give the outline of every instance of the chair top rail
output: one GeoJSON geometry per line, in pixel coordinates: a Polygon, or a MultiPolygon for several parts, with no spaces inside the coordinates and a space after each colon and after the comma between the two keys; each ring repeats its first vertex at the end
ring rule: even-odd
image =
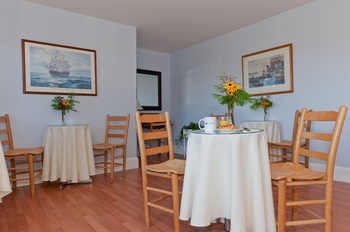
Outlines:
{"type": "Polygon", "coordinates": [[[339,113],[334,111],[325,111],[321,112],[317,111],[311,111],[306,114],[305,115],[304,119],[306,120],[319,121],[336,121],[337,118],[339,113]]]}

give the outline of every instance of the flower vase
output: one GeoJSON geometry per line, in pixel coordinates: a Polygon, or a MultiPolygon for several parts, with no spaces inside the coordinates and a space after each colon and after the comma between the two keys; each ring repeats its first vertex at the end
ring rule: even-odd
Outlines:
{"type": "Polygon", "coordinates": [[[61,125],[64,126],[65,124],[65,114],[66,114],[65,110],[62,110],[61,113],[61,125]]]}
{"type": "Polygon", "coordinates": [[[267,109],[265,110],[264,108],[264,121],[268,121],[268,114],[267,109]]]}
{"type": "Polygon", "coordinates": [[[227,113],[229,117],[229,120],[230,118],[229,124],[235,125],[234,120],[234,108],[228,107],[228,113],[227,113]]]}

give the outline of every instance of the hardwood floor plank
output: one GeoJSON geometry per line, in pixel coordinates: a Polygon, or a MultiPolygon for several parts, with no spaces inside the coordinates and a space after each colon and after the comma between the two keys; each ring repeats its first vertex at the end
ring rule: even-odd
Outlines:
{"type": "MultiPolygon", "coordinates": [[[[154,232],[166,232],[173,231],[173,222],[172,215],[153,209],[151,211],[151,228],[147,231],[144,220],[144,212],[141,177],[140,169],[127,170],[127,174],[124,179],[120,172],[116,172],[116,179],[112,185],[108,176],[98,175],[92,177],[93,183],[68,185],[61,191],[58,183],[49,183],[46,187],[41,184],[36,184],[36,198],[30,198],[29,186],[19,187],[9,195],[3,198],[3,202],[0,206],[0,231],[37,232],[68,232],[73,231],[96,232],[114,231],[123,232],[139,232],[143,231],[154,232]]],[[[334,187],[333,232],[350,232],[350,183],[335,182],[334,187]]],[[[224,229],[223,223],[216,223],[204,228],[190,226],[190,221],[181,221],[181,229],[185,232],[202,231],[206,229],[219,231],[224,229]]],[[[294,228],[288,228],[287,231],[308,232],[316,232],[323,231],[323,225],[313,225],[294,228]]],[[[320,195],[320,189],[307,188],[300,193],[300,197],[307,198],[311,196],[320,195]]],[[[168,184],[157,180],[150,180],[160,185],[168,184]]],[[[300,212],[301,217],[305,214],[300,212]]]]}

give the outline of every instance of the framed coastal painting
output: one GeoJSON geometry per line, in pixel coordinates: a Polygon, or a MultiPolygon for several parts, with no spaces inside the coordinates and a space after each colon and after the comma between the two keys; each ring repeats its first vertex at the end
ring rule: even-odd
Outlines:
{"type": "Polygon", "coordinates": [[[76,95],[97,95],[97,81],[96,58],[96,51],[92,50],[68,46],[28,40],[22,39],[23,92],[26,94],[68,94],[73,93],[76,95]]]}
{"type": "Polygon", "coordinates": [[[243,88],[253,96],[277,94],[288,93],[293,92],[293,77],[292,44],[284,45],[257,52],[242,56],[242,68],[243,88]]]}

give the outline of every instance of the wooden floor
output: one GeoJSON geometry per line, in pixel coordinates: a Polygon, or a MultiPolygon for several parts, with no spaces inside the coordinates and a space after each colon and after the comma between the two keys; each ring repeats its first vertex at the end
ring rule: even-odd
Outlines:
{"type": "MultiPolygon", "coordinates": [[[[152,210],[152,226],[150,230],[146,230],[144,219],[141,179],[141,174],[139,169],[127,170],[127,175],[124,179],[119,171],[116,174],[115,182],[110,184],[108,176],[100,175],[93,176],[93,182],[86,184],[76,184],[67,186],[61,191],[58,183],[50,183],[45,187],[41,184],[36,184],[36,198],[30,198],[29,186],[20,187],[9,195],[3,198],[3,204],[0,203],[0,232],[11,231],[42,231],[49,232],[53,231],[58,232],[82,231],[87,232],[92,231],[105,232],[103,231],[134,232],[142,231],[157,232],[168,232],[173,230],[172,216],[157,210],[152,210]]],[[[334,188],[333,232],[350,232],[350,184],[335,181],[334,188]]],[[[220,223],[213,224],[206,228],[197,228],[190,226],[188,221],[181,221],[181,228],[183,232],[210,230],[213,231],[223,230],[224,226],[220,223]]],[[[297,227],[297,229],[288,228],[287,231],[310,232],[316,232],[323,231],[322,226],[316,225],[311,226],[297,227]]],[[[305,197],[319,194],[318,190],[306,189],[300,196],[305,197]]]]}

